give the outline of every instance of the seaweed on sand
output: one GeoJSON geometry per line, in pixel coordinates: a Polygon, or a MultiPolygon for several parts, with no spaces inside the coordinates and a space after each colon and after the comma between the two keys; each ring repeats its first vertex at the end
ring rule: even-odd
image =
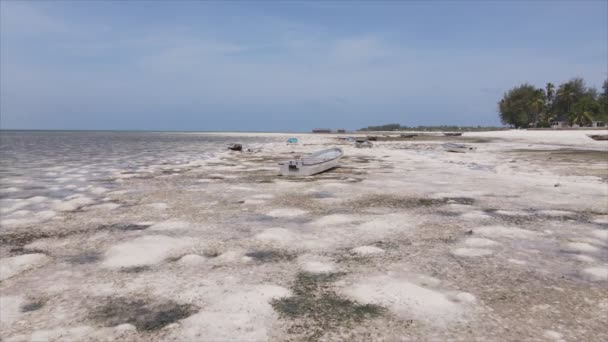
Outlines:
{"type": "Polygon", "coordinates": [[[419,197],[405,197],[393,195],[374,194],[352,200],[346,203],[346,205],[354,209],[363,209],[375,207],[397,208],[404,209],[408,208],[431,207],[454,203],[455,204],[471,205],[476,201],[472,198],[462,197],[433,198],[419,197]]]}
{"type": "Polygon", "coordinates": [[[149,266],[135,266],[131,267],[124,267],[120,269],[121,272],[128,273],[140,273],[145,272],[150,270],[152,268],[149,266]]]}
{"type": "Polygon", "coordinates": [[[90,313],[90,318],[107,326],[114,326],[126,323],[132,324],[139,330],[150,331],[159,329],[167,325],[187,317],[197,312],[198,307],[188,304],[179,304],[173,301],[168,300],[154,301],[147,301],[139,299],[134,299],[122,297],[116,298],[109,298],[100,306],[96,308],[90,313]]]}
{"type": "Polygon", "coordinates": [[[20,308],[20,311],[23,312],[29,312],[38,310],[44,306],[45,304],[45,302],[41,300],[36,300],[38,301],[34,301],[23,304],[20,308]]]}
{"type": "Polygon", "coordinates": [[[276,250],[261,250],[257,251],[247,252],[245,255],[261,263],[272,262],[288,261],[294,259],[296,256],[296,254],[284,251],[276,250]]]}
{"type": "Polygon", "coordinates": [[[355,301],[339,296],[332,288],[332,283],[345,273],[338,273],[317,274],[302,272],[297,274],[296,279],[291,288],[294,296],[272,300],[271,305],[279,314],[282,318],[291,320],[290,333],[303,336],[305,340],[312,341],[318,340],[327,332],[342,328],[347,328],[357,323],[383,315],[387,309],[380,306],[371,304],[361,304],[355,301]]]}
{"type": "Polygon", "coordinates": [[[144,224],[122,223],[117,223],[113,224],[102,225],[97,229],[106,230],[119,230],[128,231],[139,230],[143,230],[151,226],[149,225],[144,224]]]}
{"type": "Polygon", "coordinates": [[[85,253],[74,255],[69,256],[65,257],[65,260],[70,263],[75,264],[85,264],[94,263],[100,260],[102,256],[102,254],[98,252],[85,252],[85,253]]]}

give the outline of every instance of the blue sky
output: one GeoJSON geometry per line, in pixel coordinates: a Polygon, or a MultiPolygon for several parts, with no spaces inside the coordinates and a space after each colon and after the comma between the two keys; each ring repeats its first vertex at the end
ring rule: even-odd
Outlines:
{"type": "Polygon", "coordinates": [[[608,74],[608,1],[494,1],[309,2],[245,1],[218,2],[204,1],[69,1],[0,1],[0,94],[1,128],[36,129],[240,130],[271,131],[306,131],[314,127],[353,128],[393,122],[409,125],[499,125],[496,103],[507,89],[526,81],[542,87],[548,80],[557,84],[576,76],[584,77],[589,85],[599,87],[608,74]]]}

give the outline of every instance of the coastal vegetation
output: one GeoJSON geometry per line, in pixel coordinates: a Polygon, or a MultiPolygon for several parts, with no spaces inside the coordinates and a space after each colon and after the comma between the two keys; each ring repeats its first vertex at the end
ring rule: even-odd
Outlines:
{"type": "Polygon", "coordinates": [[[561,121],[570,125],[589,126],[594,121],[608,122],[608,80],[604,81],[601,94],[596,88],[587,86],[582,78],[574,78],[556,87],[553,83],[548,82],[544,88],[539,88],[527,83],[522,84],[511,89],[505,93],[503,98],[498,103],[499,115],[503,124],[513,126],[517,128],[536,127],[549,127],[553,121],[561,121]]]}
{"type": "Polygon", "coordinates": [[[438,126],[404,126],[394,123],[382,125],[374,126],[369,126],[365,128],[359,129],[359,131],[437,131],[441,132],[458,131],[487,131],[505,129],[504,127],[473,126],[440,125],[438,126]]]}
{"type": "MultiPolygon", "coordinates": [[[[603,82],[601,92],[595,88],[587,86],[583,78],[574,78],[556,87],[552,82],[547,83],[544,88],[538,88],[530,83],[525,83],[508,90],[498,104],[499,116],[502,123],[511,127],[519,128],[540,127],[550,127],[552,122],[562,122],[570,126],[577,125],[582,127],[591,126],[593,122],[601,122],[605,125],[608,124],[608,79],[603,82]]],[[[461,126],[450,125],[430,126],[406,126],[396,123],[383,124],[385,125],[369,126],[358,131],[481,131],[505,129],[505,127],[461,126]]]]}

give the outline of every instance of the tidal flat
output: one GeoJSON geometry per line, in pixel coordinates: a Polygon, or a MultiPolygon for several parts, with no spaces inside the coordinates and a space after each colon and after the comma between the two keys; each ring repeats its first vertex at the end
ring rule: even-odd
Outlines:
{"type": "Polygon", "coordinates": [[[2,341],[340,341],[344,340],[421,341],[607,341],[608,336],[608,142],[589,139],[583,131],[501,131],[466,133],[461,137],[433,137],[421,139],[375,141],[372,148],[359,149],[335,135],[256,133],[180,133],[103,137],[59,136],[13,137],[19,144],[3,139],[4,157],[0,190],[0,334],[2,341]],[[278,162],[328,147],[341,147],[345,153],[339,168],[306,178],[279,177],[278,162]],[[28,139],[42,139],[42,144],[63,143],[54,153],[22,150],[28,139]],[[478,147],[474,153],[448,153],[440,145],[445,142],[461,142],[478,147]],[[242,143],[250,152],[226,151],[226,142],[242,143]],[[298,146],[284,143],[291,135],[300,138],[298,146]]]}

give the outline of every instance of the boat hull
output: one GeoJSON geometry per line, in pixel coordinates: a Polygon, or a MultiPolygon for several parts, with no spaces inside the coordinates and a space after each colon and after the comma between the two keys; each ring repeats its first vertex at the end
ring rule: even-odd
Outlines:
{"type": "Polygon", "coordinates": [[[284,176],[308,176],[323,172],[338,166],[339,161],[343,155],[343,151],[337,147],[316,152],[299,159],[288,161],[280,164],[280,173],[284,176]]]}
{"type": "Polygon", "coordinates": [[[309,176],[323,172],[338,166],[340,157],[335,159],[325,162],[313,165],[305,165],[298,168],[290,168],[289,163],[285,163],[281,165],[280,170],[282,176],[309,176]]]}
{"type": "Polygon", "coordinates": [[[604,141],[608,140],[608,134],[604,134],[606,135],[587,135],[592,139],[598,141],[604,141]]]}
{"type": "Polygon", "coordinates": [[[469,146],[465,145],[449,144],[444,144],[443,147],[446,151],[451,152],[461,153],[472,152],[476,150],[476,147],[469,146]]]}

